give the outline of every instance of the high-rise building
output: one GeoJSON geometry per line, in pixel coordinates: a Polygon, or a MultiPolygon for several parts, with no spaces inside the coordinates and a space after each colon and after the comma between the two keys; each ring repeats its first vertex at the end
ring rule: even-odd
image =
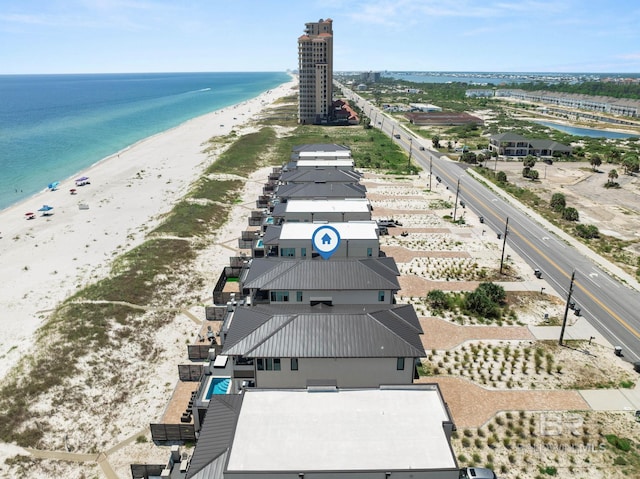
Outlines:
{"type": "Polygon", "coordinates": [[[299,64],[299,123],[323,123],[330,119],[331,113],[333,77],[333,36],[331,19],[321,19],[317,22],[306,24],[305,33],[298,40],[299,64]]]}

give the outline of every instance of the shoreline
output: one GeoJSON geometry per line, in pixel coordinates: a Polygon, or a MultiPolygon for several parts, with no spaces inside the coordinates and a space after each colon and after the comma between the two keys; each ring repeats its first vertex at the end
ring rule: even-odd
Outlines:
{"type": "MultiPolygon", "coordinates": [[[[177,125],[138,140],[128,145],[117,151],[99,159],[86,167],[79,170],[65,178],[59,181],[61,186],[64,183],[73,183],[73,180],[84,175],[95,167],[104,162],[118,157],[122,154],[142,143],[186,125],[193,121],[215,114],[223,112],[227,110],[253,101],[272,91],[276,90],[284,85],[294,82],[297,78],[293,75],[289,74],[290,80],[248,99],[238,103],[229,105],[189,119],[177,125]]],[[[27,197],[0,209],[0,216],[8,209],[16,207],[49,192],[48,187],[43,189],[27,197]]],[[[0,239],[4,230],[0,228],[0,239]]]]}
{"type": "Polygon", "coordinates": [[[4,332],[0,345],[0,379],[7,374],[23,354],[31,349],[33,335],[59,303],[81,288],[108,275],[112,259],[143,242],[148,231],[187,193],[191,185],[217,157],[216,153],[203,153],[207,141],[213,137],[226,135],[232,130],[244,127],[266,107],[279,98],[289,94],[295,83],[293,79],[243,102],[190,119],[177,126],[138,141],[61,181],[56,191],[45,190],[0,211],[0,276],[9,279],[0,292],[0,323],[4,332]],[[53,205],[52,216],[43,216],[36,210],[45,204],[53,205]],[[87,175],[91,184],[76,187],[74,179],[87,175]],[[24,212],[36,213],[36,219],[27,220],[24,212]],[[89,209],[80,209],[79,202],[87,205],[89,209]],[[69,194],[71,187],[76,189],[76,195],[69,194]]]}

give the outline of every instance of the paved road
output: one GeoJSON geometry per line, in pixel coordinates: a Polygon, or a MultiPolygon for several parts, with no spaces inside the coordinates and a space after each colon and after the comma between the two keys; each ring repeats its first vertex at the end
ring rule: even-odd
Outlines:
{"type": "MultiPolygon", "coordinates": [[[[459,198],[466,203],[466,207],[485,219],[485,224],[496,234],[504,234],[506,221],[508,217],[508,229],[507,240],[510,246],[530,264],[533,270],[538,268],[546,281],[563,297],[567,297],[572,273],[575,269],[572,298],[581,313],[611,344],[621,347],[625,360],[640,361],[640,293],[635,289],[621,282],[597,264],[605,264],[583,248],[577,249],[567,237],[543,227],[538,216],[524,208],[518,208],[500,194],[465,172],[465,165],[443,158],[441,154],[425,149],[420,151],[420,139],[404,129],[395,121],[352,92],[342,89],[372,120],[372,125],[386,133],[411,155],[412,159],[426,171],[433,171],[432,178],[439,176],[454,198],[459,180],[459,198]]],[[[464,212],[458,202],[457,217],[464,212]]]]}

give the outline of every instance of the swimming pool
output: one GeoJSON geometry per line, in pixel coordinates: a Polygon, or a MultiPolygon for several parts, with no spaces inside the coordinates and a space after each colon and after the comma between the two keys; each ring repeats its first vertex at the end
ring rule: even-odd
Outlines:
{"type": "Polygon", "coordinates": [[[227,394],[229,387],[231,382],[229,377],[212,377],[208,385],[206,393],[204,399],[209,401],[213,394],[227,394]]]}

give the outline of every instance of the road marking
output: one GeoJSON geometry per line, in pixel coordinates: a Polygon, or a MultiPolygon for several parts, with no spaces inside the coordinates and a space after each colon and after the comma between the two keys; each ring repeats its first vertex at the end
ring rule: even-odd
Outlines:
{"type": "MultiPolygon", "coordinates": [[[[627,330],[637,338],[640,339],[640,332],[636,331],[634,328],[589,291],[576,279],[573,284],[595,303],[598,305],[620,324],[624,326],[627,330]]],[[[543,258],[568,280],[571,277],[527,238],[518,231],[519,230],[511,225],[509,227],[509,233],[514,233],[533,250],[537,252],[543,258]]],[[[502,221],[494,211],[475,195],[468,191],[464,194],[474,198],[476,202],[483,205],[489,212],[493,216],[500,221],[502,221]]],[[[443,171],[442,175],[447,177],[452,182],[452,177],[448,173],[443,171]]],[[[612,336],[616,336],[604,324],[600,323],[604,327],[609,330],[612,336]]],[[[464,191],[466,185],[462,184],[459,190],[464,191]]],[[[497,201],[497,197],[491,200],[493,202],[497,201]]],[[[509,200],[504,201],[508,203],[509,200]]]]}

